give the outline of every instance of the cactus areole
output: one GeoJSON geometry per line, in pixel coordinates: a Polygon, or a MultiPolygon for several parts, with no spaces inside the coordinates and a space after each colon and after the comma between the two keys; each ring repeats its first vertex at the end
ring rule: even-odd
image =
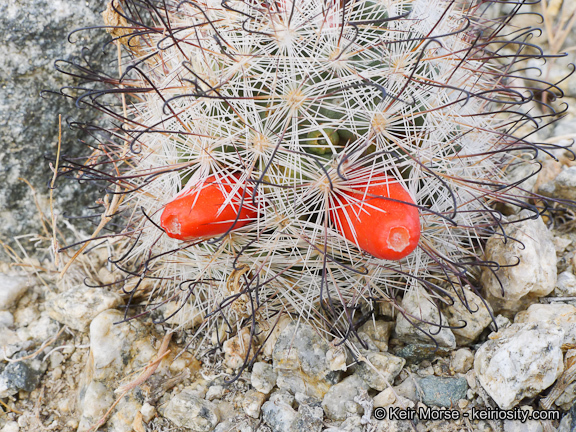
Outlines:
{"type": "Polygon", "coordinates": [[[346,192],[347,202],[330,213],[339,231],[350,241],[357,244],[363,250],[380,259],[393,260],[399,260],[410,254],[417,247],[420,236],[420,224],[418,210],[409,194],[398,182],[385,178],[372,179],[372,183],[362,185],[357,192],[346,192]]]}

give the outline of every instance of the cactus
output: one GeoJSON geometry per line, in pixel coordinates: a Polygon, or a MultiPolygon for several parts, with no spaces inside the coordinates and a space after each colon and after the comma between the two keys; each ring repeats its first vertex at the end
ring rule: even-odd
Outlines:
{"type": "MultiPolygon", "coordinates": [[[[248,326],[261,342],[280,313],[289,313],[311,323],[327,337],[342,340],[353,337],[359,324],[381,304],[390,304],[404,314],[396,299],[406,290],[422,285],[435,301],[465,301],[465,285],[478,293],[476,269],[493,264],[482,261],[482,245],[494,232],[505,236],[506,226],[498,209],[500,204],[540,211],[528,198],[539,198],[505,177],[508,167],[532,162],[525,157],[552,147],[528,141],[529,133],[545,125],[525,108],[543,104],[531,91],[538,83],[516,77],[525,59],[547,57],[529,42],[532,29],[515,29],[509,22],[523,4],[514,5],[509,16],[491,20],[484,15],[490,4],[436,0],[189,0],[154,3],[141,0],[113,0],[103,17],[118,51],[120,79],[71,64],[67,71],[97,83],[83,88],[76,101],[107,113],[114,123],[98,141],[87,163],[65,165],[61,171],[107,185],[106,218],[114,216],[121,223],[108,238],[113,239],[117,255],[109,259],[127,275],[120,283],[131,298],[145,287],[151,311],[162,301],[177,301],[188,312],[180,314],[181,322],[202,320],[201,331],[212,329],[219,339],[248,326]]],[[[550,101],[562,92],[552,84],[542,90],[550,101]]]]}

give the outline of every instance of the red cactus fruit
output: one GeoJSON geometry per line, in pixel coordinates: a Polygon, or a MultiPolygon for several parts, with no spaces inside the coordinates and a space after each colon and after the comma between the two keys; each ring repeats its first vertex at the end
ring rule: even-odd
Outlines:
{"type": "Polygon", "coordinates": [[[161,226],[169,237],[181,240],[191,240],[222,235],[232,228],[237,230],[250,222],[256,217],[257,213],[251,205],[251,188],[247,188],[243,203],[242,199],[244,186],[237,188],[231,200],[225,205],[227,196],[236,188],[238,175],[232,175],[218,179],[213,175],[206,179],[202,185],[195,186],[166,205],[161,216],[161,226]],[[237,222],[238,211],[240,211],[237,222]]]}
{"type": "Polygon", "coordinates": [[[414,206],[414,202],[407,191],[397,181],[384,177],[372,178],[370,183],[362,184],[355,188],[354,192],[340,192],[339,203],[330,214],[333,223],[346,239],[356,244],[363,250],[378,258],[388,260],[399,260],[407,256],[417,247],[420,236],[420,225],[418,208],[414,206]]]}

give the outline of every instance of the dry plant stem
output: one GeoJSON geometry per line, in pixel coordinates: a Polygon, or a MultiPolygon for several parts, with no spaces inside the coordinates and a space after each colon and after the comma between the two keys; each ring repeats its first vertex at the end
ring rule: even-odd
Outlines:
{"type": "Polygon", "coordinates": [[[11,412],[15,413],[16,414],[22,415],[23,413],[11,407],[4,402],[0,399],[0,404],[5,407],[5,408],[11,412]]]}
{"type": "Polygon", "coordinates": [[[33,353],[23,357],[16,359],[8,359],[4,353],[4,360],[10,363],[16,363],[29,359],[36,357],[39,354],[48,346],[55,342],[66,328],[66,326],[63,326],[57,334],[52,338],[43,344],[42,344],[40,348],[33,353]]]}
{"type": "Polygon", "coordinates": [[[98,430],[107,420],[112,411],[124,396],[130,391],[143,383],[154,374],[163,358],[170,353],[167,349],[173,333],[167,333],[164,337],[156,358],[156,359],[148,364],[138,378],[133,381],[118,388],[114,393],[121,393],[112,405],[99,421],[88,430],[88,432],[92,432],[98,430]]]}
{"type": "Polygon", "coordinates": [[[56,160],[54,168],[51,163],[50,166],[53,170],[53,176],[51,181],[49,194],[50,206],[51,217],[52,223],[52,245],[54,256],[56,269],[59,265],[59,256],[58,251],[59,247],[56,235],[56,218],[54,213],[53,198],[54,185],[56,180],[59,166],[61,147],[62,130],[61,125],[62,121],[61,114],[59,114],[58,119],[59,119],[58,130],[58,143],[56,160]]]}
{"type": "Polygon", "coordinates": [[[569,369],[565,370],[554,386],[551,391],[546,398],[542,399],[540,403],[541,407],[548,410],[552,407],[552,405],[556,400],[564,391],[576,378],[576,362],[569,369]]]}
{"type": "MultiPolygon", "coordinates": [[[[69,268],[79,255],[85,250],[92,240],[96,238],[100,232],[112,218],[112,217],[117,211],[125,196],[120,195],[121,189],[120,185],[116,184],[115,193],[110,204],[108,195],[105,196],[104,201],[105,210],[101,217],[101,221],[93,233],[90,239],[83,244],[81,248],[77,251],[65,266],[59,276],[61,280],[69,268]]],[[[121,49],[121,45],[119,41],[116,40],[118,52],[119,76],[122,76],[121,49]]],[[[122,93],[122,101],[125,119],[127,116],[127,111],[125,95],[122,93]]],[[[124,152],[128,151],[126,146],[124,152]]],[[[120,85],[121,89],[124,86],[120,85]]]]}

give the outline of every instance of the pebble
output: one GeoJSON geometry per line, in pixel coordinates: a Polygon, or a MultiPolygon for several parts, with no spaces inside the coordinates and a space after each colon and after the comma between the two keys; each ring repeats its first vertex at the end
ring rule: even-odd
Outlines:
{"type": "Polygon", "coordinates": [[[497,333],[490,334],[490,339],[479,348],[475,356],[474,369],[478,380],[486,392],[491,396],[501,409],[510,409],[519,403],[524,397],[533,397],[553,384],[563,370],[563,357],[561,349],[564,331],[557,326],[544,322],[543,323],[515,324],[497,333]]]}
{"type": "Polygon", "coordinates": [[[408,364],[418,364],[426,360],[430,361],[439,356],[447,356],[453,351],[445,347],[441,347],[430,344],[409,344],[394,351],[394,354],[405,359],[408,364]]]}
{"type": "Polygon", "coordinates": [[[444,308],[443,312],[448,320],[449,325],[455,327],[460,327],[465,324],[463,328],[453,328],[452,331],[456,338],[458,345],[467,345],[473,343],[483,331],[492,321],[492,317],[488,309],[479,296],[469,290],[465,290],[459,294],[465,296],[467,307],[461,300],[454,296],[454,304],[444,308]]]}
{"type": "Polygon", "coordinates": [[[279,320],[274,327],[270,328],[264,327],[267,324],[259,323],[264,326],[263,330],[260,335],[260,342],[263,343],[262,353],[265,358],[269,359],[273,357],[273,351],[277,341],[280,335],[287,326],[292,323],[292,319],[288,315],[283,315],[279,320]]]}
{"type": "Polygon", "coordinates": [[[20,428],[17,422],[13,421],[8,421],[0,431],[1,432],[19,432],[20,430],[20,428]]]}
{"type": "Polygon", "coordinates": [[[576,432],[576,405],[575,403],[563,417],[557,430],[557,432],[576,432]]]}
{"type": "Polygon", "coordinates": [[[352,415],[345,419],[339,427],[339,431],[346,432],[364,432],[364,425],[362,424],[362,420],[360,416],[356,415],[352,415]]]}
{"type": "Polygon", "coordinates": [[[322,406],[327,416],[333,420],[344,420],[346,417],[346,404],[351,401],[354,411],[361,413],[361,407],[353,399],[360,394],[361,390],[368,390],[368,386],[363,379],[356,375],[351,375],[343,380],[339,383],[331,387],[324,397],[322,402],[322,406]]]}
{"type": "MultiPolygon", "coordinates": [[[[119,324],[114,324],[124,319],[123,313],[115,310],[106,310],[94,318],[90,325],[90,349],[87,375],[91,379],[80,386],[78,409],[80,416],[79,432],[85,431],[101,418],[115,400],[114,392],[122,383],[118,379],[131,375],[145,367],[157,354],[149,329],[140,322],[135,320],[119,324]]],[[[119,431],[131,428],[136,414],[140,409],[143,403],[135,401],[133,393],[123,399],[123,405],[119,405],[115,414],[115,426],[119,431]]]]}
{"type": "Polygon", "coordinates": [[[16,330],[16,332],[21,340],[31,340],[39,342],[43,342],[55,336],[59,331],[61,326],[55,321],[49,317],[47,312],[43,312],[41,313],[37,313],[29,324],[25,327],[20,324],[16,330]]]}
{"type": "Polygon", "coordinates": [[[16,394],[21,390],[30,392],[36,388],[39,383],[42,376],[46,370],[47,364],[37,359],[31,359],[13,363],[9,363],[0,374],[0,398],[5,398],[16,394]]]}
{"type": "Polygon", "coordinates": [[[544,429],[542,425],[539,421],[532,420],[528,420],[524,422],[511,420],[505,420],[503,423],[504,432],[544,432],[544,429]]]}
{"type": "Polygon", "coordinates": [[[285,403],[291,406],[293,406],[295,401],[295,396],[284,390],[279,389],[271,394],[269,400],[273,402],[280,402],[285,403]]]}
{"type": "Polygon", "coordinates": [[[422,402],[427,405],[450,408],[456,406],[459,400],[466,398],[468,387],[467,382],[465,378],[440,377],[434,376],[430,376],[423,378],[418,378],[416,381],[422,393],[422,402]]]}
{"type": "MultiPolygon", "coordinates": [[[[514,312],[524,309],[528,304],[535,302],[538,298],[549,294],[556,287],[557,275],[556,265],[557,261],[556,253],[552,239],[552,234],[539,216],[537,220],[529,219],[509,225],[507,229],[508,236],[516,240],[508,239],[505,243],[500,235],[496,234],[488,239],[485,249],[485,260],[499,263],[502,267],[498,270],[483,268],[481,276],[481,282],[487,293],[486,297],[495,311],[499,312],[503,310],[514,312]]],[[[522,218],[528,218],[534,216],[527,210],[522,210],[518,216],[522,218]]]]}
{"type": "Polygon", "coordinates": [[[251,383],[254,388],[260,392],[265,394],[269,394],[272,390],[276,384],[277,375],[272,365],[262,362],[256,362],[253,366],[251,377],[251,383]]]}
{"type": "Polygon", "coordinates": [[[279,388],[288,390],[293,393],[300,392],[313,397],[322,398],[331,386],[339,381],[340,373],[330,370],[326,356],[329,346],[314,330],[310,325],[301,323],[290,323],[280,334],[273,351],[273,367],[277,374],[277,384],[279,388]]]}
{"type": "Polygon", "coordinates": [[[576,200],[576,167],[565,167],[556,177],[555,179],[540,186],[539,191],[542,195],[559,199],[576,200]]]}
{"type": "Polygon", "coordinates": [[[214,430],[214,432],[256,432],[256,427],[254,424],[254,419],[243,415],[225,419],[219,423],[214,430]]]}
{"type": "Polygon", "coordinates": [[[321,432],[323,427],[323,416],[324,414],[322,408],[318,406],[313,406],[304,404],[299,407],[297,416],[290,426],[289,432],[321,432]]]}
{"type": "Polygon", "coordinates": [[[59,351],[53,351],[49,358],[50,364],[50,369],[54,369],[61,365],[65,359],[63,354],[59,351]]]}
{"type": "Polygon", "coordinates": [[[404,359],[385,352],[367,352],[363,355],[366,361],[359,361],[355,368],[355,373],[371,388],[379,391],[383,391],[393,383],[396,377],[402,369],[406,361],[404,359]]]}
{"type": "Polygon", "coordinates": [[[259,418],[261,408],[266,399],[266,394],[260,392],[256,390],[250,390],[244,394],[242,405],[244,412],[249,416],[255,418],[259,418]]]}
{"type": "Polygon", "coordinates": [[[151,420],[153,419],[156,414],[156,408],[155,408],[147,402],[144,402],[144,406],[143,404],[141,409],[140,407],[140,414],[142,414],[142,420],[143,420],[147,423],[151,420]]]}
{"type": "Polygon", "coordinates": [[[12,327],[14,324],[14,316],[8,311],[5,310],[1,311],[0,309],[0,327],[12,327]]]}
{"type": "Polygon", "coordinates": [[[261,409],[264,422],[271,428],[272,432],[285,432],[289,430],[298,417],[298,413],[292,408],[292,406],[280,400],[273,401],[271,400],[265,403],[264,403],[261,409]]]}
{"type": "Polygon", "coordinates": [[[12,307],[25,293],[31,285],[30,281],[28,277],[14,275],[10,274],[0,273],[0,310],[6,310],[12,307]]]}
{"type": "Polygon", "coordinates": [[[237,335],[227,340],[223,344],[223,351],[225,355],[225,364],[232,369],[237,370],[245,364],[247,357],[251,358],[254,353],[254,348],[255,339],[251,341],[250,328],[246,327],[240,330],[237,335]]]}
{"type": "Polygon", "coordinates": [[[374,342],[369,335],[364,332],[360,331],[358,331],[356,335],[358,339],[357,343],[359,349],[371,351],[376,351],[376,352],[380,351],[378,347],[374,342]]]}
{"type": "Polygon", "coordinates": [[[394,328],[394,322],[389,322],[381,320],[376,320],[374,321],[370,321],[361,326],[359,330],[369,336],[378,349],[378,350],[383,352],[388,351],[388,341],[392,332],[394,328]]]}
{"type": "Polygon", "coordinates": [[[328,366],[331,371],[346,371],[348,367],[348,350],[342,345],[330,348],[326,354],[326,361],[328,362],[328,366]]]}
{"type": "Polygon", "coordinates": [[[472,367],[474,362],[474,355],[469,349],[463,348],[452,353],[452,358],[451,365],[454,372],[464,374],[469,371],[472,367]]]}
{"type": "Polygon", "coordinates": [[[184,390],[171,398],[164,410],[163,415],[179,427],[188,428],[196,432],[209,432],[213,430],[220,421],[220,413],[217,405],[209,401],[200,398],[184,390]]]}
{"type": "MultiPolygon", "coordinates": [[[[448,321],[429,298],[425,290],[422,287],[418,286],[411,289],[405,293],[401,303],[402,307],[408,315],[416,318],[410,318],[411,321],[417,323],[420,328],[429,334],[433,335],[434,340],[441,346],[452,348],[456,348],[456,340],[454,335],[451,330],[447,328],[442,328],[438,333],[438,327],[433,325],[424,323],[441,323],[446,325],[448,321]],[[419,322],[420,318],[424,322],[419,322]]],[[[416,343],[430,343],[431,339],[420,330],[416,329],[417,328],[400,313],[396,321],[395,331],[399,339],[416,343]]]]}
{"type": "Polygon", "coordinates": [[[205,398],[210,401],[211,401],[215,399],[220,399],[224,396],[225,390],[224,386],[218,385],[213,385],[208,388],[208,389],[205,395],[205,398]]]}
{"type": "Polygon", "coordinates": [[[96,316],[102,312],[109,309],[113,309],[123,303],[122,298],[118,294],[99,288],[90,288],[83,285],[79,285],[69,290],[57,295],[46,302],[46,308],[50,317],[57,321],[66,325],[75,330],[81,331],[85,331],[96,316]]]}
{"type": "Polygon", "coordinates": [[[413,376],[409,376],[401,383],[393,388],[395,393],[397,397],[402,397],[412,401],[416,402],[420,401],[418,386],[416,380],[413,376]]]}
{"type": "Polygon", "coordinates": [[[570,271],[564,271],[558,275],[556,287],[551,295],[558,297],[576,297],[576,276],[570,271]]]}
{"type": "Polygon", "coordinates": [[[393,404],[396,400],[396,396],[392,388],[388,388],[376,395],[373,400],[374,406],[376,408],[380,407],[384,407],[393,404]]]}
{"type": "Polygon", "coordinates": [[[551,304],[536,304],[532,305],[525,311],[519,312],[515,318],[515,323],[523,323],[546,322],[556,325],[564,330],[563,344],[576,345],[576,307],[572,305],[559,303],[553,303],[551,304]]]}

